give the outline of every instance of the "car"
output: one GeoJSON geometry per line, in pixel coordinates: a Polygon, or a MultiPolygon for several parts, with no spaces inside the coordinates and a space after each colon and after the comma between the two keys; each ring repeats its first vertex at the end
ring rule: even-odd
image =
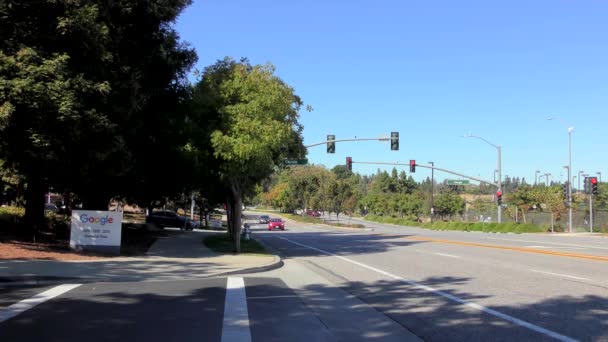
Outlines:
{"type": "Polygon", "coordinates": [[[179,228],[182,230],[193,230],[194,224],[189,218],[181,216],[174,212],[168,211],[154,211],[146,217],[146,224],[155,226],[159,228],[174,227],[179,228]]]}
{"type": "Polygon", "coordinates": [[[270,217],[267,215],[261,215],[259,218],[259,223],[261,224],[265,224],[269,223],[270,217]]]}
{"type": "Polygon", "coordinates": [[[45,214],[51,213],[55,213],[55,214],[59,213],[59,209],[55,204],[47,203],[45,206],[44,210],[45,214]]]}
{"type": "Polygon", "coordinates": [[[268,230],[270,231],[276,228],[278,228],[282,230],[285,230],[285,226],[284,221],[283,221],[279,218],[271,218],[268,223],[268,230]]]}
{"type": "Polygon", "coordinates": [[[318,211],[314,210],[308,210],[306,213],[306,215],[313,217],[320,217],[321,215],[318,211]]]}

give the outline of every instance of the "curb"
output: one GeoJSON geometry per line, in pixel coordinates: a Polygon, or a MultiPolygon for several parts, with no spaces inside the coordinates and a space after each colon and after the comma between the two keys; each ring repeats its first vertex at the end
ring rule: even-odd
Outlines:
{"type": "MultiPolygon", "coordinates": [[[[161,279],[157,280],[138,280],[126,279],[118,277],[112,278],[90,278],[68,277],[36,276],[29,277],[18,276],[14,277],[0,277],[0,288],[26,286],[41,286],[61,284],[72,283],[84,283],[107,282],[137,282],[160,281],[166,281],[161,279]]],[[[270,264],[246,268],[238,269],[226,272],[211,274],[203,276],[189,278],[184,278],[184,280],[190,280],[203,279],[233,275],[260,273],[269,271],[281,268],[284,264],[283,260],[277,255],[273,255],[274,259],[270,264]]]]}
{"type": "Polygon", "coordinates": [[[262,266],[259,266],[226,272],[207,276],[204,278],[214,277],[218,277],[232,275],[249,274],[265,272],[280,268],[285,265],[283,261],[278,255],[274,255],[275,260],[270,264],[262,266]]]}

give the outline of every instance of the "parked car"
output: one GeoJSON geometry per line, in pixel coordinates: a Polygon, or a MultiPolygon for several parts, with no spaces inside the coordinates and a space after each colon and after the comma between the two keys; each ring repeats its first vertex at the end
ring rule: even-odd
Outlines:
{"type": "Polygon", "coordinates": [[[168,211],[154,211],[146,217],[146,223],[158,227],[158,228],[173,227],[179,228],[183,230],[193,230],[194,224],[189,218],[181,216],[174,212],[168,211]]]}
{"type": "Polygon", "coordinates": [[[320,217],[321,215],[318,211],[314,210],[309,210],[305,213],[309,216],[314,217],[320,217]]]}
{"type": "Polygon", "coordinates": [[[282,230],[285,230],[285,226],[284,221],[283,221],[279,218],[273,218],[269,220],[268,225],[268,230],[270,231],[276,228],[278,228],[282,230]]]}
{"type": "Polygon", "coordinates": [[[44,210],[45,214],[50,213],[59,213],[59,208],[54,204],[46,203],[45,206],[44,210]]]}
{"type": "Polygon", "coordinates": [[[259,219],[259,223],[261,224],[265,224],[269,223],[270,217],[267,215],[261,215],[259,219]]]}

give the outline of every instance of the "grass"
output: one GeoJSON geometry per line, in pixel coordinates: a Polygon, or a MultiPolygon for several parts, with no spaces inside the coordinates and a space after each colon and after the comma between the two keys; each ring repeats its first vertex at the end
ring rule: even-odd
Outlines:
{"type": "Polygon", "coordinates": [[[438,221],[431,223],[422,223],[405,219],[372,215],[368,215],[364,219],[374,222],[387,223],[399,225],[419,227],[434,230],[474,231],[498,233],[538,233],[547,232],[546,228],[531,224],[516,223],[512,222],[506,223],[486,223],[458,222],[452,221],[450,222],[438,221]]]}
{"type": "MultiPolygon", "coordinates": [[[[228,234],[214,234],[206,237],[203,240],[204,245],[208,248],[218,253],[229,254],[234,254],[234,243],[228,234]]],[[[264,246],[255,240],[245,240],[241,237],[241,254],[254,254],[269,255],[264,246]]]]}

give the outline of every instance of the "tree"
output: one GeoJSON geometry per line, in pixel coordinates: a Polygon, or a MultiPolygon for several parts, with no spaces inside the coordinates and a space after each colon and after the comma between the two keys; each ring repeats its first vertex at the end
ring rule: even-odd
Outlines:
{"type": "Polygon", "coordinates": [[[185,75],[196,59],[195,52],[184,45],[170,25],[190,1],[139,0],[109,1],[26,1],[8,0],[0,2],[0,33],[0,157],[13,169],[24,177],[26,184],[26,221],[32,227],[40,226],[43,216],[43,194],[51,184],[57,191],[76,192],[89,209],[106,209],[110,198],[118,194],[133,195],[141,194],[136,189],[158,189],[158,173],[165,177],[168,170],[148,162],[153,158],[165,157],[176,150],[176,132],[183,128],[183,117],[176,109],[186,97],[185,75]],[[134,184],[133,180],[143,180],[145,186],[134,184]]]}
{"type": "MultiPolygon", "coordinates": [[[[289,86],[274,74],[275,68],[270,64],[253,66],[246,60],[236,61],[226,58],[204,70],[202,78],[194,88],[193,121],[202,128],[208,130],[214,158],[219,161],[219,177],[229,190],[228,207],[230,211],[230,227],[235,246],[235,252],[240,252],[240,240],[242,205],[242,198],[247,193],[253,192],[255,185],[271,175],[285,157],[298,158],[304,156],[304,148],[302,144],[302,127],[298,121],[302,101],[289,86]]],[[[194,146],[205,146],[205,142],[193,141],[194,146]]]]}
{"type": "Polygon", "coordinates": [[[447,217],[449,218],[456,214],[463,214],[465,207],[465,203],[463,199],[458,195],[450,193],[444,193],[437,196],[434,201],[435,213],[443,218],[447,217]]]}

